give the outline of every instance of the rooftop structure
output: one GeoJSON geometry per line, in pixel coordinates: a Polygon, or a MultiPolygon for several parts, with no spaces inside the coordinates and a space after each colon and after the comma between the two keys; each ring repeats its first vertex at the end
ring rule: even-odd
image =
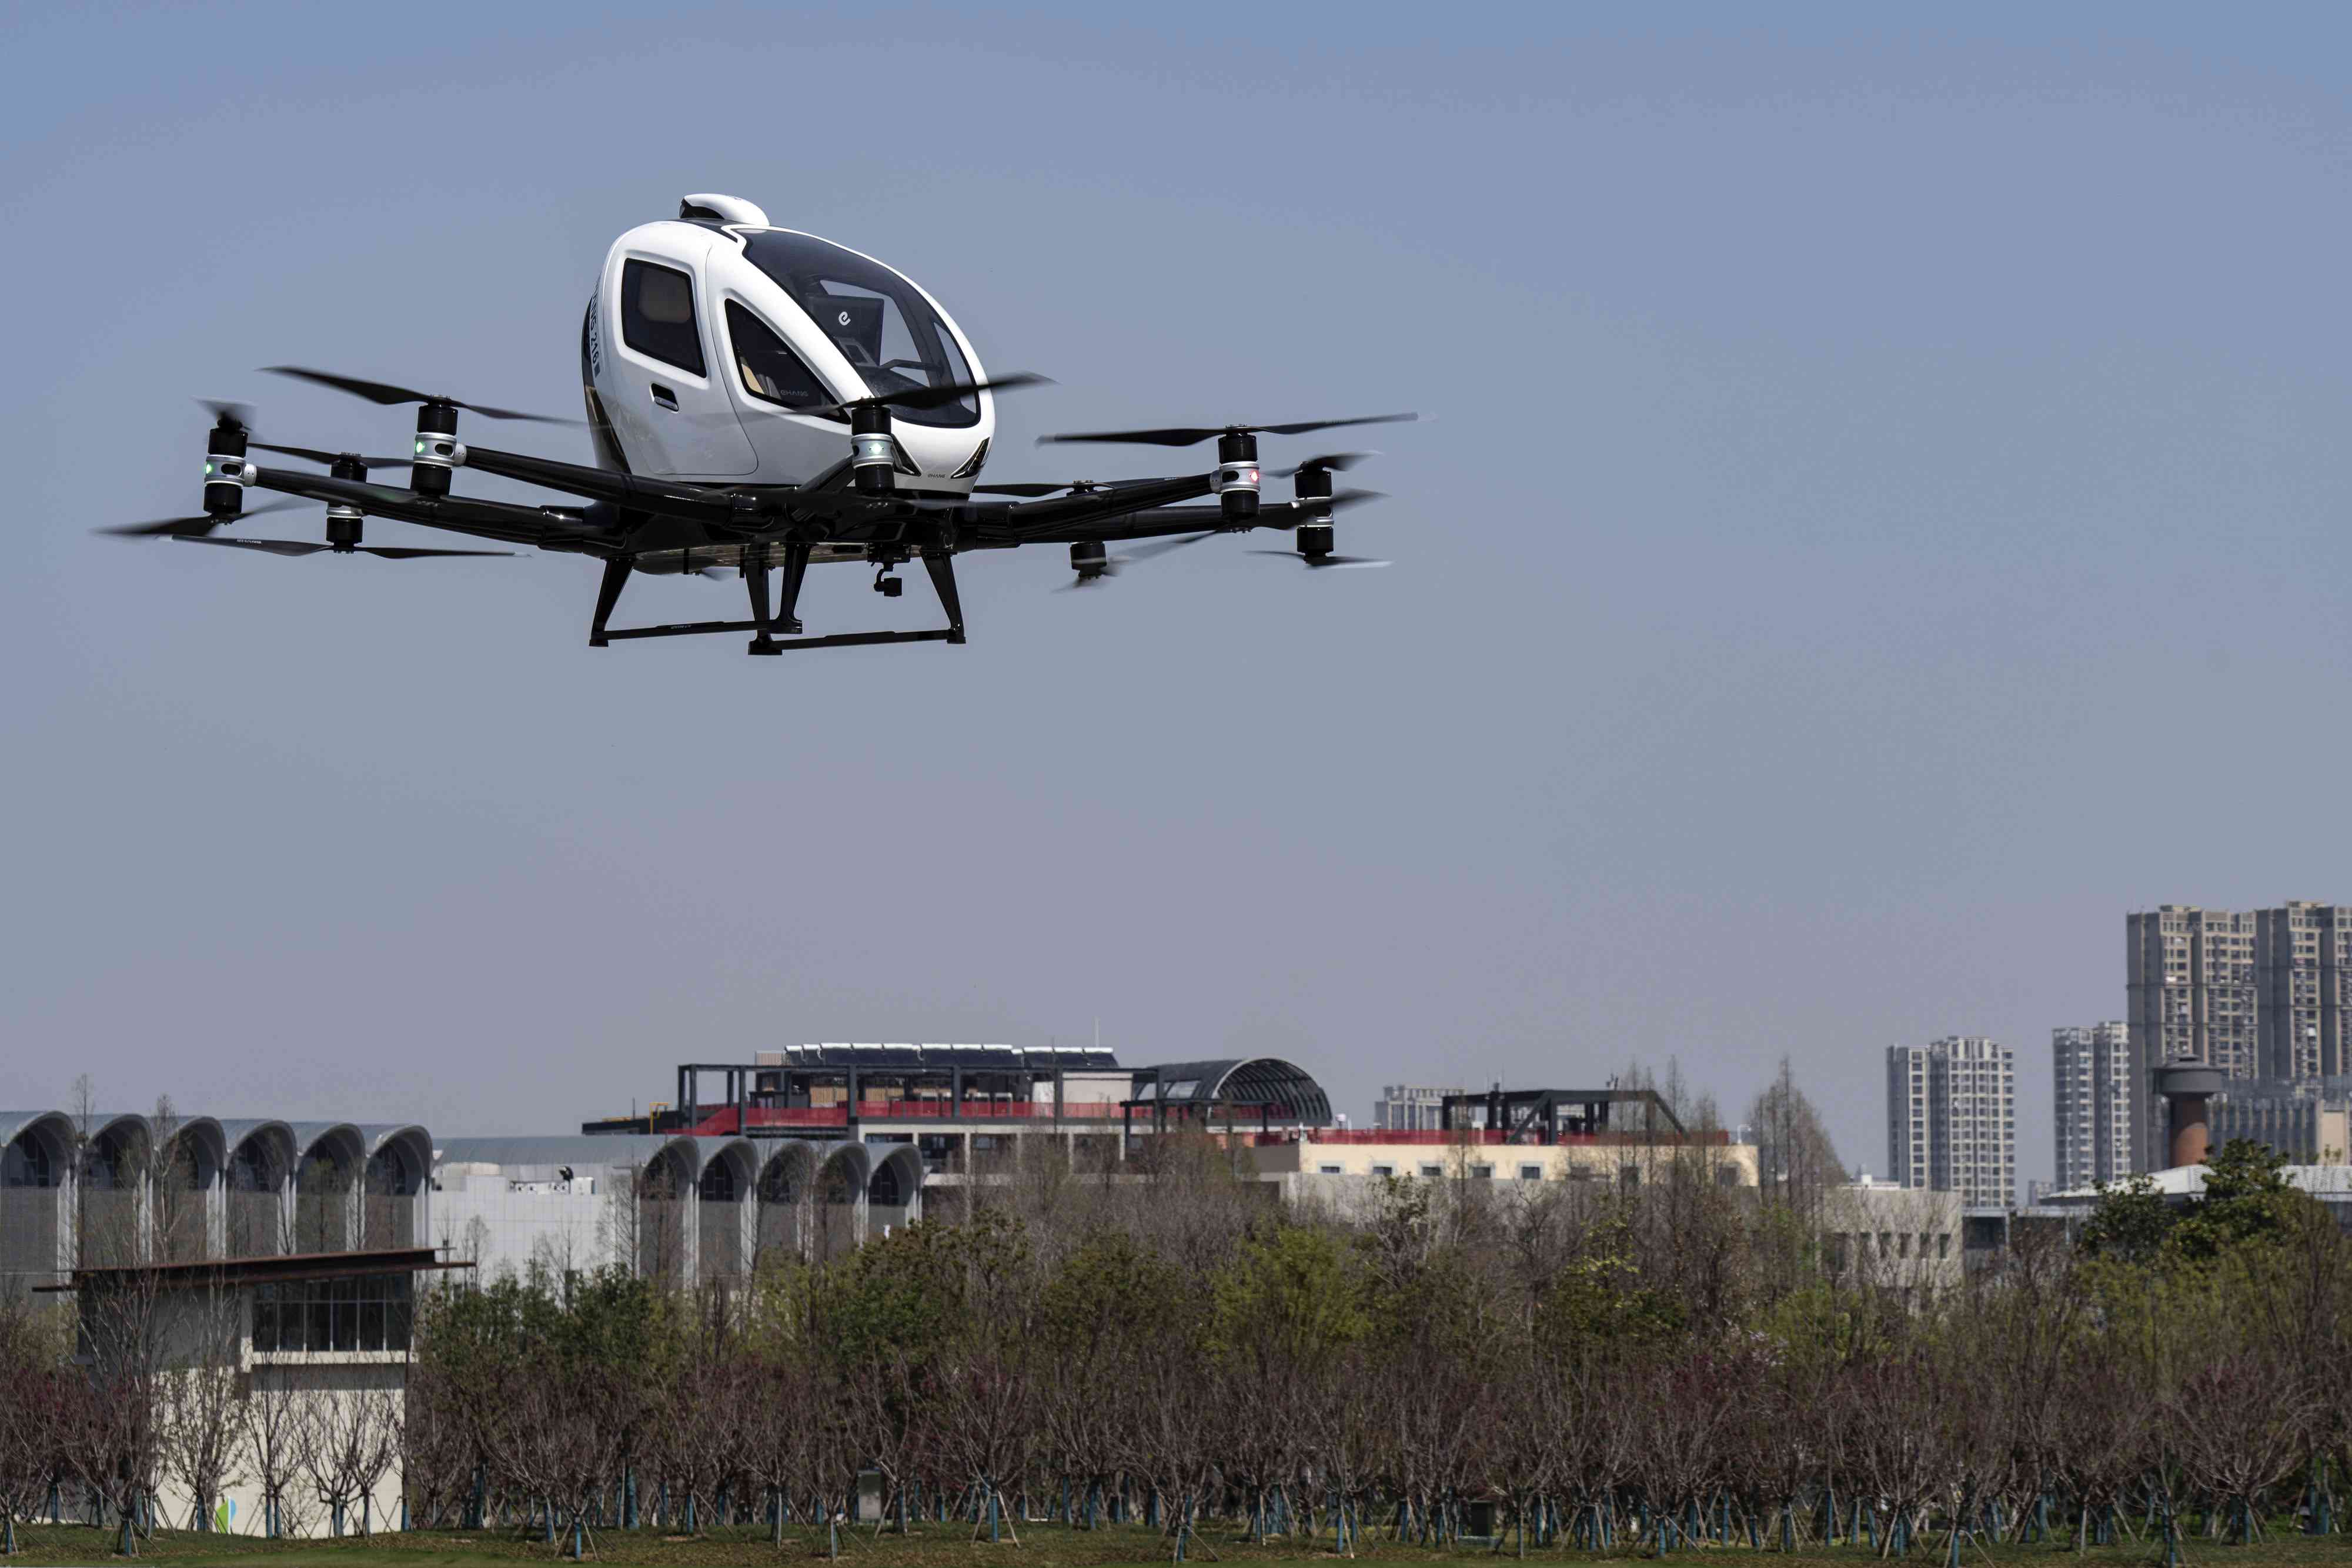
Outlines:
{"type": "Polygon", "coordinates": [[[20,1293],[76,1268],[415,1246],[429,1228],[431,1138],[422,1126],[192,1116],[159,1121],[145,1113],[80,1114],[48,1110],[0,1113],[0,1293],[20,1293]]]}

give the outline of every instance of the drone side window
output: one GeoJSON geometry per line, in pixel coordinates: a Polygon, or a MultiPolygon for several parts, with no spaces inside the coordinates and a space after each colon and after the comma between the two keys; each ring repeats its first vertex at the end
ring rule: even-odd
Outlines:
{"type": "Polygon", "coordinates": [[[632,258],[625,263],[622,291],[623,340],[629,349],[699,377],[708,374],[706,362],[697,326],[692,279],[686,272],[632,258]]]}
{"type": "Polygon", "coordinates": [[[813,410],[832,405],[835,401],[804,363],[767,324],[731,299],[725,306],[726,321],[744,392],[755,398],[795,410],[813,410]]]}

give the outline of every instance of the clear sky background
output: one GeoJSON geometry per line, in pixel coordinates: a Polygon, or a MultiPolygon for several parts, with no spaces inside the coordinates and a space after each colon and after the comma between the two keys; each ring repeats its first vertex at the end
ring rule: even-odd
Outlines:
{"type": "MultiPolygon", "coordinates": [[[[2050,1171],[2049,1029],[2122,1015],[2127,909],[2352,896],[2346,202],[2352,61],[2340,7],[1864,7],[1354,6],[645,7],[565,5],[14,8],[0,29],[7,361],[0,412],[13,541],[0,591],[7,848],[0,916],[0,1104],[55,1103],[86,1071],[110,1103],[548,1133],[667,1093],[669,1063],[824,1039],[1103,1040],[1134,1061],[1262,1051],[1300,1060],[1359,1117],[1384,1081],[1577,1084],[1669,1054],[1736,1112],[1787,1052],[1853,1163],[1885,1170],[1882,1047],[1972,1031],[2018,1048],[2021,1176],[2050,1171]],[[1344,520],[1342,548],[1396,557],[1393,570],[1308,575],[1221,538],[1073,595],[1058,548],[968,561],[970,643],[747,660],[736,637],[586,649],[595,567],[577,558],[404,564],[123,544],[89,528],[196,509],[205,396],[251,399],[268,439],[383,449],[411,418],[251,372],[291,361],[576,415],[579,314],[612,236],[716,189],[905,268],[957,315],[988,366],[1059,378],[1004,402],[992,479],[1166,472],[1160,452],[1036,452],[1040,431],[1423,410],[1361,478],[1394,497],[1344,520]]],[[[889,606],[836,567],[803,600],[813,631],[926,622],[922,589],[889,606]]],[[[734,615],[740,586],[639,581],[630,613],[734,615]]],[[[499,444],[583,457],[577,432],[482,426],[499,444]]]]}

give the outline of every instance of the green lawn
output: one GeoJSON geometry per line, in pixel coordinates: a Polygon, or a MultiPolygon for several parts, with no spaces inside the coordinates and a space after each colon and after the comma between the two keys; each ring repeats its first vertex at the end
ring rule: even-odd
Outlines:
{"type": "MultiPolygon", "coordinates": [[[[265,1560],[273,1564],[384,1563],[394,1568],[466,1568],[562,1560],[564,1552],[517,1535],[436,1531],[378,1535],[367,1541],[273,1542],[252,1537],[166,1531],[142,1543],[142,1557],[179,1568],[255,1568],[265,1560]]],[[[975,1542],[965,1526],[926,1526],[908,1538],[845,1529],[841,1537],[842,1561],[852,1568],[972,1568],[982,1563],[1017,1562],[1026,1568],[1158,1568],[1170,1561],[1167,1544],[1150,1531],[1134,1527],[1076,1531],[1044,1524],[1024,1524],[1020,1545],[975,1542]]],[[[733,1568],[824,1559],[824,1532],[790,1529],[781,1556],[763,1530],[734,1527],[688,1539],[648,1531],[604,1532],[593,1539],[591,1562],[652,1568],[733,1568]]],[[[2352,1568],[2352,1538],[2307,1539],[2279,1528],[2269,1541],[2248,1548],[2192,1540],[2184,1548],[2189,1568],[2287,1568],[2305,1563],[2352,1568]]],[[[19,1526],[19,1563],[29,1565],[112,1562],[113,1531],[80,1527],[19,1526]]],[[[1727,1568],[1802,1568],[1809,1563],[1868,1568],[1869,1553],[1842,1547],[1801,1549],[1793,1555],[1709,1547],[1675,1552],[1666,1561],[1727,1568]]],[[[1296,1542],[1244,1543],[1226,1530],[1198,1535],[1187,1553],[1192,1563],[1332,1563],[1331,1553],[1296,1542]]],[[[1358,1556],[1400,1563],[1454,1563],[1467,1568],[1493,1557],[1485,1546],[1439,1551],[1375,1541],[1358,1556]]],[[[1975,1568],[2036,1562],[2071,1564],[2074,1554],[2042,1546],[1969,1548],[1962,1560],[1975,1568]]],[[[2136,1568],[2159,1561],[2158,1547],[2129,1544],[2084,1553],[2084,1568],[2136,1568]]],[[[1530,1552],[1530,1562],[1634,1561],[1642,1554],[1629,1552],[1604,1559],[1584,1552],[1530,1552]]],[[[1941,1568],[1943,1554],[1931,1544],[1910,1556],[1915,1568],[1941,1568]]]]}

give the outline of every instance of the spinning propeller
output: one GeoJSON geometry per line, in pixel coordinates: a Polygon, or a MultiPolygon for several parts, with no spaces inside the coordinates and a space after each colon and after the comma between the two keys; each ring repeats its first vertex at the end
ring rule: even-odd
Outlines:
{"type": "Polygon", "coordinates": [[[411,460],[405,456],[364,456],[352,453],[331,453],[311,448],[252,442],[249,445],[257,449],[296,457],[331,467],[339,463],[353,463],[364,469],[399,465],[411,460]]]}
{"type": "Polygon", "coordinates": [[[386,547],[320,542],[179,535],[183,542],[230,547],[290,557],[306,556],[324,552],[366,554],[387,559],[405,559],[439,557],[471,557],[512,556],[518,552],[430,548],[386,547]]]}
{"type": "MultiPolygon", "coordinates": [[[[1261,550],[1247,552],[1253,555],[1298,560],[1309,569],[1339,568],[1383,568],[1394,563],[1385,559],[1347,557],[1328,553],[1314,555],[1299,551],[1261,550]]],[[[236,542],[216,540],[209,542],[236,542]]]]}
{"type": "MultiPolygon", "coordinates": [[[[1232,424],[1217,427],[1167,427],[1135,430],[1047,434],[1037,438],[1040,444],[1059,443],[1137,444],[1181,447],[1216,438],[1219,465],[1211,482],[1227,524],[1237,529],[1252,527],[1260,507],[1259,490],[1262,480],[1256,438],[1261,433],[1288,435],[1339,427],[1417,421],[1418,413],[1403,413],[1263,425],[1232,424]]],[[[1319,497],[1329,497],[1328,470],[1348,465],[1361,455],[1349,454],[1311,460],[1296,470],[1301,479],[1300,500],[1306,501],[1309,476],[1319,476],[1319,497]]],[[[1328,554],[1328,517],[1324,544],[1328,554]]]]}
{"type": "Polygon", "coordinates": [[[142,538],[169,537],[186,542],[228,547],[293,558],[320,553],[365,554],[389,559],[476,556],[511,556],[513,551],[369,546],[361,543],[364,515],[358,506],[339,500],[327,503],[325,542],[210,537],[216,528],[244,518],[305,506],[304,497],[289,497],[249,509],[243,507],[243,494],[257,473],[244,458],[248,446],[326,465],[337,479],[365,481],[369,467],[396,465],[409,459],[373,457],[249,441],[252,409],[247,404],[199,400],[216,419],[208,435],[205,493],[207,511],[200,515],[113,527],[96,531],[115,537],[142,538]]]}
{"type": "Polygon", "coordinates": [[[1297,434],[1324,429],[1369,424],[1415,422],[1420,416],[1415,413],[1265,425],[1230,424],[1213,427],[1169,427],[1124,431],[1057,434],[1038,436],[1038,444],[1080,443],[1150,444],[1176,447],[1192,445],[1213,437],[1244,437],[1260,434],[1297,434]]]}
{"type": "Polygon", "coordinates": [[[1139,545],[1128,552],[1118,556],[1108,555],[1101,541],[1087,541],[1071,545],[1071,564],[1076,579],[1055,591],[1065,591],[1096,586],[1116,575],[1121,566],[1139,563],[1200,542],[1215,535],[1213,530],[1139,545]]]}
{"type": "Polygon", "coordinates": [[[840,402],[794,408],[791,412],[848,420],[860,409],[898,409],[923,410],[944,406],[982,391],[1003,392],[1031,385],[1055,384],[1049,377],[1029,372],[1013,372],[982,381],[949,382],[934,386],[919,386],[899,392],[840,402]]]}
{"type": "MultiPolygon", "coordinates": [[[[101,528],[94,531],[107,536],[131,538],[174,537],[187,538],[201,538],[224,523],[238,519],[205,514],[167,518],[101,528]]],[[[241,516],[254,516],[293,508],[303,504],[299,499],[290,497],[242,512],[241,516]]]]}
{"type": "Polygon", "coordinates": [[[304,380],[386,406],[415,403],[465,410],[496,419],[578,426],[584,421],[547,416],[487,405],[474,404],[443,395],[424,392],[401,386],[301,367],[278,366],[264,368],[266,372],[304,380]]]}

